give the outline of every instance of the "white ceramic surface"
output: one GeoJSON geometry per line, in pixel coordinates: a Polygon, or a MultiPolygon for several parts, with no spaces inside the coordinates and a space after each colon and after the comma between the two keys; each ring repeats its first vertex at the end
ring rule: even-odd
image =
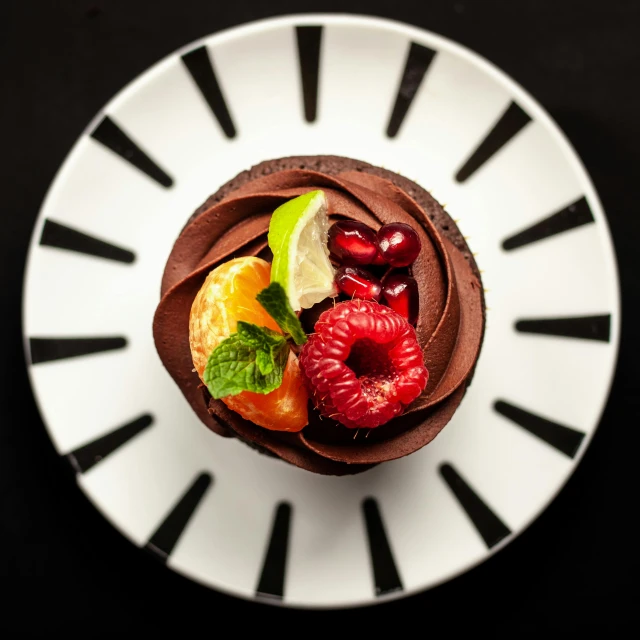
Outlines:
{"type": "Polygon", "coordinates": [[[197,476],[204,471],[213,477],[166,561],[169,567],[208,586],[242,597],[255,598],[277,503],[291,504],[283,598],[270,600],[292,606],[337,607],[375,603],[426,589],[469,569],[503,546],[536,518],[571,475],[597,424],[607,398],[618,346],[619,300],[614,256],[605,218],[591,182],[574,151],[543,109],[513,81],[474,53],[437,35],[398,23],[363,17],[308,15],[267,20],[228,30],[191,44],[150,68],[108,103],[73,148],[52,185],[36,223],[28,261],[24,301],[24,338],[123,336],[126,348],[28,365],[41,414],[59,453],[64,456],[144,414],[151,414],[154,422],[78,477],[79,484],[101,512],[137,545],[144,546],[197,476]],[[165,259],[186,218],[207,196],[240,171],[264,159],[301,154],[342,154],[396,170],[430,189],[458,221],[482,268],[488,308],[487,333],[474,382],[450,425],[424,450],[351,478],[319,477],[259,454],[236,441],[215,437],[201,425],[158,360],[150,330],[165,259]],[[361,501],[370,495],[376,499],[403,588],[377,593],[361,501]],[[514,251],[504,251],[501,241],[584,196],[595,221],[514,251]],[[587,434],[573,459],[493,410],[499,399],[587,434]],[[175,180],[170,189],[161,186],[89,135],[107,114],[175,180]],[[609,342],[515,332],[513,323],[524,318],[611,315],[609,342]],[[455,173],[513,100],[532,120],[465,182],[456,182],[455,173]],[[449,462],[512,533],[489,548],[438,469],[449,462]],[[323,25],[316,122],[305,121],[295,26],[323,25]],[[132,264],[105,259],[40,244],[46,218],[134,252],[132,264]],[[238,134],[227,138],[180,56],[205,45],[238,134]],[[436,52],[396,138],[386,132],[411,41],[436,52]]]}

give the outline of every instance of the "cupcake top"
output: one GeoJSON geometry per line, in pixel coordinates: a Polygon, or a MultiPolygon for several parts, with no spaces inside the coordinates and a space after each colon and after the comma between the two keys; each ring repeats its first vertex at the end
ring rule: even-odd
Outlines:
{"type": "MultiPolygon", "coordinates": [[[[410,454],[430,442],[450,419],[465,393],[477,360],[484,330],[484,300],[478,270],[453,222],[435,200],[417,185],[392,173],[351,160],[332,157],[312,157],[271,161],[242,174],[205,203],[181,232],[168,259],[161,285],[161,300],[154,319],[154,338],[161,360],[198,416],[210,429],[224,436],[236,436],[248,443],[312,472],[340,475],[357,472],[375,464],[410,454]],[[409,269],[418,286],[418,306],[414,332],[406,331],[415,337],[428,372],[428,380],[416,379],[423,391],[403,408],[403,414],[393,417],[359,435],[356,424],[339,415],[339,422],[311,407],[306,427],[292,433],[258,426],[210,395],[194,368],[189,336],[190,315],[194,301],[211,270],[239,256],[259,256],[270,258],[267,239],[272,212],[289,200],[315,190],[325,193],[330,221],[351,220],[361,222],[374,231],[391,222],[409,225],[419,237],[419,251],[409,269]]],[[[318,307],[328,309],[320,320],[333,324],[340,320],[327,303],[303,311],[299,319],[309,331],[318,320],[318,307]]],[[[312,344],[302,350],[301,363],[306,371],[312,344]]],[[[371,319],[376,317],[380,304],[364,303],[371,319]]],[[[311,396],[317,406],[321,394],[312,389],[311,396]]],[[[320,341],[322,326],[315,330],[320,341]]],[[[406,330],[399,322],[396,330],[406,330]]]]}

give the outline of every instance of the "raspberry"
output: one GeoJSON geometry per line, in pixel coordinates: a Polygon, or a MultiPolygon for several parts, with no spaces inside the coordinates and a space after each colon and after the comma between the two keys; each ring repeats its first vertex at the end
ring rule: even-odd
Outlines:
{"type": "Polygon", "coordinates": [[[335,420],[350,428],[377,427],[402,414],[406,406],[418,397],[427,384],[428,374],[414,329],[401,315],[387,307],[372,301],[354,300],[340,303],[321,314],[315,326],[316,333],[310,336],[299,355],[299,363],[316,407],[322,414],[335,420]]]}

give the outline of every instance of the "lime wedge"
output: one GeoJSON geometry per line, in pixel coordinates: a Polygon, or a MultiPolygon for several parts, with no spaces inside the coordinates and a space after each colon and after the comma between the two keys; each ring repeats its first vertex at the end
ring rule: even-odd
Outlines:
{"type": "Polygon", "coordinates": [[[294,312],[309,307],[337,293],[334,281],[334,270],[329,260],[329,251],[327,247],[329,224],[327,212],[328,204],[324,191],[316,190],[290,200],[276,209],[271,218],[268,237],[268,242],[274,256],[271,271],[271,282],[279,282],[286,292],[294,312]]]}

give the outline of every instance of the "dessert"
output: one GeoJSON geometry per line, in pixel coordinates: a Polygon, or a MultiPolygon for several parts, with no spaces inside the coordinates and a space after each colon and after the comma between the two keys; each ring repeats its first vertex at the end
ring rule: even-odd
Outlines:
{"type": "Polygon", "coordinates": [[[429,193],[406,178],[363,162],[334,156],[309,156],[263,162],[224,185],[196,211],[181,232],[168,258],[161,286],[161,299],[154,318],[154,341],[163,364],[203,423],[218,435],[237,438],[262,452],[313,472],[334,475],[352,474],[409,454],[429,443],[450,420],[472,379],[483,336],[485,307],[479,271],[462,235],[451,218],[429,193]]]}

